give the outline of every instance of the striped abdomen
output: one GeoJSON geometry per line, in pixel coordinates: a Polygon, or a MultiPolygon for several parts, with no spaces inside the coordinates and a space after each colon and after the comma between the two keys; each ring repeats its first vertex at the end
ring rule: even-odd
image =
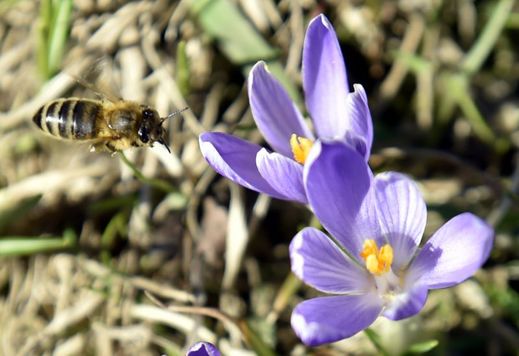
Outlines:
{"type": "Polygon", "coordinates": [[[40,108],[33,118],[34,123],[42,130],[54,136],[70,139],[86,140],[96,138],[96,129],[97,117],[102,114],[102,107],[100,102],[94,100],[74,98],[69,98],[65,99],[58,99],[50,102],[40,108]]]}

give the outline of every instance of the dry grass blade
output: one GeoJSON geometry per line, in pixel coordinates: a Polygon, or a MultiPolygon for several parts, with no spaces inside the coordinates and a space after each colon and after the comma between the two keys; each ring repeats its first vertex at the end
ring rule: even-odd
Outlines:
{"type": "Polygon", "coordinates": [[[234,284],[242,263],[243,257],[249,238],[249,234],[246,221],[245,212],[241,188],[231,183],[230,188],[231,194],[226,241],[225,262],[225,270],[222,285],[224,290],[228,290],[232,288],[234,284]]]}
{"type": "Polygon", "coordinates": [[[177,289],[155,282],[151,280],[139,277],[134,277],[129,280],[136,287],[157,295],[163,298],[166,298],[174,300],[178,302],[189,303],[195,302],[195,297],[194,295],[183,290],[177,289]]]}
{"type": "Polygon", "coordinates": [[[167,325],[181,332],[186,335],[190,335],[194,333],[198,339],[214,343],[216,340],[215,334],[207,328],[198,325],[198,324],[194,318],[179,313],[173,312],[149,305],[134,305],[130,308],[129,313],[133,318],[153,323],[158,323],[167,325]]]}
{"type": "Polygon", "coordinates": [[[76,178],[88,176],[102,176],[106,171],[106,167],[100,166],[92,166],[81,169],[73,170],[67,170],[51,171],[30,177],[12,185],[5,189],[0,191],[0,212],[16,205],[21,201],[43,193],[43,202],[45,198],[57,193],[67,191],[76,178]]]}
{"type": "Polygon", "coordinates": [[[76,75],[84,70],[92,64],[92,60],[86,57],[85,59],[74,64],[65,72],[61,72],[54,77],[41,89],[39,94],[30,101],[11,111],[6,113],[0,113],[0,130],[4,131],[12,128],[22,123],[32,117],[39,108],[51,100],[62,96],[76,84],[75,79],[68,74],[69,73],[76,75]]]}
{"type": "Polygon", "coordinates": [[[43,334],[46,336],[51,336],[60,334],[73,325],[78,323],[85,319],[90,317],[103,301],[104,297],[98,293],[89,292],[84,296],[75,304],[57,314],[44,330],[43,334]]]}

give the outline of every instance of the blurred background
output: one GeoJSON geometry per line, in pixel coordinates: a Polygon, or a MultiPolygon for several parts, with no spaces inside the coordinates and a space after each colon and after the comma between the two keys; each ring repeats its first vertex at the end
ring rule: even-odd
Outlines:
{"type": "Polygon", "coordinates": [[[430,0],[373,1],[261,0],[110,1],[106,0],[2,0],[0,10],[0,355],[183,355],[190,344],[200,340],[215,342],[226,355],[309,355],[377,354],[376,349],[364,333],[336,344],[313,348],[304,348],[289,326],[290,312],[298,302],[317,293],[291,276],[287,247],[295,233],[310,223],[311,215],[305,207],[265,197],[232,184],[209,169],[198,149],[198,135],[205,131],[225,131],[262,144],[250,112],[246,88],[247,72],[256,61],[264,59],[304,112],[300,67],[304,35],[308,21],[321,12],[330,19],[339,37],[351,83],[361,83],[367,91],[375,129],[375,143],[370,163],[374,171],[397,170],[416,178],[429,206],[426,238],[446,220],[463,211],[472,211],[496,227],[495,246],[488,262],[474,278],[454,288],[432,292],[422,314],[402,322],[377,321],[373,327],[378,340],[391,355],[404,353],[516,355],[519,348],[519,211],[518,207],[519,171],[519,6],[512,1],[430,0]],[[162,148],[127,150],[124,156],[89,152],[88,144],[55,140],[38,131],[30,119],[41,106],[55,98],[73,96],[96,99],[96,93],[86,83],[104,93],[154,106],[162,116],[188,105],[189,109],[167,123],[171,155],[162,148]]]}

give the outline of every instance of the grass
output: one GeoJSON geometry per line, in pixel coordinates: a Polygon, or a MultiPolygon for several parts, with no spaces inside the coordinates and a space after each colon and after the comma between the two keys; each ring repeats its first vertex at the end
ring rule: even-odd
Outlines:
{"type": "Polygon", "coordinates": [[[519,130],[517,95],[519,49],[516,42],[519,7],[511,0],[440,3],[412,11],[399,2],[281,2],[259,1],[253,5],[227,0],[196,0],[188,2],[151,2],[147,1],[97,2],[43,0],[39,3],[18,0],[0,4],[0,56],[0,121],[10,125],[0,125],[0,319],[1,354],[51,354],[68,348],[70,354],[184,354],[187,345],[203,339],[218,342],[224,354],[242,351],[258,354],[394,354],[395,350],[415,354],[469,353],[476,344],[495,354],[515,354],[519,332],[519,300],[516,279],[519,260],[517,189],[517,151],[519,130]],[[303,110],[304,96],[301,84],[300,57],[306,25],[318,12],[325,12],[339,34],[351,83],[361,82],[366,89],[375,127],[375,147],[369,163],[375,171],[397,170],[417,179],[429,204],[428,231],[433,231],[447,219],[464,210],[496,222],[496,242],[489,261],[470,282],[469,296],[462,287],[432,292],[421,315],[401,323],[376,322],[371,330],[340,343],[313,348],[303,346],[290,327],[291,310],[301,301],[318,294],[292,275],[287,250],[292,237],[312,219],[307,208],[266,198],[234,186],[208,168],[198,149],[198,134],[204,130],[228,132],[263,145],[250,112],[246,88],[248,70],[262,59],[303,110]],[[51,92],[66,96],[90,97],[92,93],[58,79],[80,61],[85,72],[96,66],[101,58],[106,65],[97,79],[109,83],[164,114],[189,105],[184,119],[167,122],[171,152],[166,165],[153,150],[138,149],[115,155],[90,153],[87,145],[50,139],[31,126],[30,114],[21,115],[18,108],[38,108],[37,95],[42,81],[53,78],[51,92]],[[35,55],[13,49],[26,43],[34,45],[35,55]]]}

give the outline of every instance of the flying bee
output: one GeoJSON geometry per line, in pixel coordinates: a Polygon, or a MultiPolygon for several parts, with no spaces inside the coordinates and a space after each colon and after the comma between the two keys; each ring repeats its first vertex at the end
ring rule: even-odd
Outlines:
{"type": "Polygon", "coordinates": [[[33,122],[43,131],[55,137],[63,139],[86,141],[92,141],[92,149],[96,151],[107,150],[111,152],[121,151],[133,147],[150,147],[156,142],[164,145],[171,152],[165,140],[165,131],[162,125],[164,121],[187,109],[183,109],[161,118],[156,110],[148,106],[139,104],[133,101],[119,100],[115,101],[78,98],[73,97],[53,100],[41,107],[33,117],[33,122]]]}

